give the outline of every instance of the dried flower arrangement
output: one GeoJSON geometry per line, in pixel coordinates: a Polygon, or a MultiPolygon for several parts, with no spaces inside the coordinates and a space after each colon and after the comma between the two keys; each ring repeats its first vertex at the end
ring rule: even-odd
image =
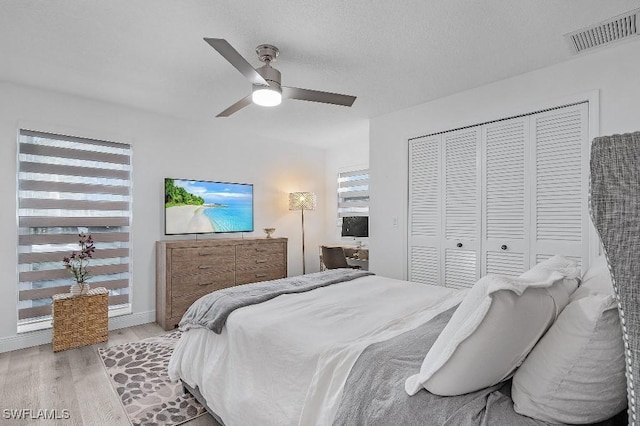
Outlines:
{"type": "MultiPolygon", "coordinates": [[[[89,262],[95,252],[94,241],[90,233],[79,233],[79,239],[80,251],[73,251],[69,257],[64,257],[63,262],[64,266],[68,269],[75,279],[75,283],[79,288],[79,294],[83,294],[87,292],[89,288],[87,282],[90,277],[89,269],[88,268],[89,262]]],[[[73,285],[72,287],[71,294],[78,293],[78,289],[74,291],[73,285]]]]}

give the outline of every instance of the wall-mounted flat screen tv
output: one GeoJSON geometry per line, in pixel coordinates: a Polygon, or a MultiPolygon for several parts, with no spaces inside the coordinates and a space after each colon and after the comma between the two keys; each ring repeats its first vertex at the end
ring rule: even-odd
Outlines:
{"type": "Polygon", "coordinates": [[[342,224],[342,229],[341,233],[342,237],[369,237],[369,225],[368,216],[349,216],[343,217],[342,224]]]}
{"type": "Polygon", "coordinates": [[[250,232],[254,231],[253,208],[253,184],[246,184],[165,178],[165,235],[217,233],[250,232]]]}

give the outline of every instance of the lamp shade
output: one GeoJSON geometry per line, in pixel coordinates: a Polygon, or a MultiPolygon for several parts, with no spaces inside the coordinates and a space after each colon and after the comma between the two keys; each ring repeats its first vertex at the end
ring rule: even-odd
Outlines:
{"type": "Polygon", "coordinates": [[[314,210],[316,202],[315,194],[311,192],[294,192],[289,194],[289,210],[314,210]]]}

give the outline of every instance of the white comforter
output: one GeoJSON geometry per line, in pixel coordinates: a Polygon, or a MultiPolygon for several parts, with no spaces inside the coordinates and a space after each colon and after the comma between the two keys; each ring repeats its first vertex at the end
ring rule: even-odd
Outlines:
{"type": "Polygon", "coordinates": [[[172,380],[182,379],[191,386],[198,386],[210,407],[228,425],[308,425],[331,424],[340,401],[343,387],[352,366],[361,352],[372,343],[390,338],[416,327],[460,302],[466,292],[376,276],[366,276],[355,280],[320,288],[304,293],[282,295],[264,303],[238,309],[230,315],[220,336],[207,329],[193,329],[186,332],[177,345],[169,364],[169,375],[172,380]]]}

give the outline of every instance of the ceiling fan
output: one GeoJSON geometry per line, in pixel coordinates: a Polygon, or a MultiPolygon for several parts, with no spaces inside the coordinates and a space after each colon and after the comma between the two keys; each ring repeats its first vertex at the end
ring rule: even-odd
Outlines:
{"type": "Polygon", "coordinates": [[[281,73],[270,65],[279,54],[279,49],[273,45],[263,44],[256,47],[256,53],[264,65],[256,69],[235,50],[225,39],[209,38],[203,38],[210,45],[248,79],[253,85],[252,93],[229,107],[215,117],[227,117],[252,103],[263,106],[275,106],[280,104],[282,97],[286,98],[347,106],[351,106],[355,100],[355,96],[285,86],[281,86],[281,73]]]}

